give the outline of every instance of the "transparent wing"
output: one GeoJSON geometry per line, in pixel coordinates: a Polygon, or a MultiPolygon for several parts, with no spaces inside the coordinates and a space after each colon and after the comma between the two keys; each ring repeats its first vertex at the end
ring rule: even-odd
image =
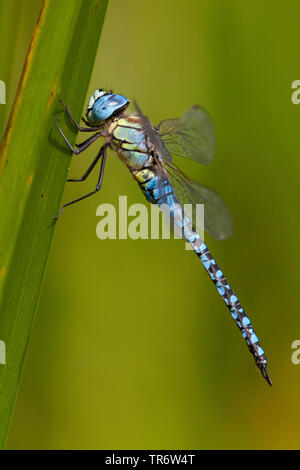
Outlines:
{"type": "Polygon", "coordinates": [[[191,107],[178,119],[168,119],[161,121],[157,128],[169,152],[179,156],[191,159],[203,164],[208,164],[212,161],[215,151],[215,133],[213,124],[211,119],[205,110],[199,106],[196,105],[191,107]]]}
{"type": "Polygon", "coordinates": [[[187,178],[174,164],[167,164],[165,167],[167,171],[169,179],[172,185],[178,200],[183,207],[186,204],[193,204],[193,213],[192,222],[198,230],[203,228],[212,235],[215,239],[220,240],[227,238],[232,234],[232,218],[225,204],[217,193],[213,190],[197,182],[187,178]],[[204,204],[204,227],[197,225],[195,205],[198,204],[204,204]]]}
{"type": "MultiPolygon", "coordinates": [[[[209,163],[213,156],[215,144],[214,132],[211,120],[203,109],[197,106],[191,108],[179,119],[162,121],[158,129],[154,127],[150,120],[143,114],[136,102],[134,102],[136,112],[145,131],[148,143],[155,153],[159,155],[163,161],[161,168],[162,173],[167,171],[168,177],[178,200],[181,205],[188,204],[204,204],[204,229],[210,233],[213,237],[219,240],[229,237],[232,232],[232,218],[226,206],[218,194],[211,189],[199,183],[189,179],[174,165],[170,151],[170,144],[165,144],[162,137],[166,140],[170,140],[173,144],[172,150],[175,154],[190,158],[202,163],[209,163]],[[181,144],[175,145],[173,137],[181,144]],[[189,148],[189,141],[191,145],[189,148]]],[[[197,228],[197,222],[195,219],[196,211],[193,210],[193,223],[197,228]]],[[[164,188],[160,188],[163,195],[164,193],[164,188]]]]}

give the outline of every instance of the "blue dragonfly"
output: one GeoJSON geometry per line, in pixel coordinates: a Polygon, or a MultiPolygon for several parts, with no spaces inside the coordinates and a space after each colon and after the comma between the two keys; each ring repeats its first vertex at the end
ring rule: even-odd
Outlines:
{"type": "Polygon", "coordinates": [[[57,128],[71,151],[78,155],[99,138],[103,138],[104,142],[91,164],[80,179],[67,179],[73,183],[85,180],[101,159],[99,176],[95,189],[87,194],[64,205],[55,218],[55,221],[66,207],[90,196],[100,190],[102,184],[108,147],[112,149],[125,164],[143,192],[149,202],[160,207],[167,206],[174,226],[179,227],[185,239],[199,258],[238,327],[264,379],[272,385],[267,369],[267,359],[256,335],[251,322],[241,305],[238,299],[197,230],[197,222],[183,211],[184,204],[204,204],[205,212],[205,229],[217,240],[223,239],[231,234],[232,226],[230,214],[218,194],[209,188],[186,177],[173,161],[173,155],[187,158],[203,164],[210,164],[215,150],[215,136],[212,121],[204,109],[199,106],[192,106],[178,119],[164,119],[156,128],[135,103],[135,112],[130,114],[127,110],[130,101],[124,96],[98,88],[91,96],[84,120],[86,127],[80,126],[73,117],[69,108],[62,102],[72,122],[80,132],[94,132],[91,137],[73,148],[56,121],[57,128]]]}

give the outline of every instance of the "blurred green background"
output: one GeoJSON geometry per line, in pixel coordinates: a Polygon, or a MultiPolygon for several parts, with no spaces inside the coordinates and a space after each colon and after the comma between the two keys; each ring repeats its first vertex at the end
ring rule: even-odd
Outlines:
{"type": "MultiPolygon", "coordinates": [[[[233,321],[197,258],[177,240],[99,240],[96,236],[96,209],[99,203],[118,203],[118,195],[128,195],[128,205],[145,200],[125,167],[113,153],[109,154],[103,188],[97,196],[66,210],[58,223],[8,444],[9,449],[133,449],[300,448],[299,366],[291,364],[292,342],[300,338],[299,291],[299,223],[297,219],[300,163],[300,106],[291,104],[291,82],[300,78],[299,49],[299,1],[291,0],[286,4],[271,1],[205,0],[173,1],[115,0],[110,2],[88,95],[100,87],[108,87],[137,100],[154,123],[168,117],[178,117],[190,104],[199,103],[208,110],[214,121],[217,134],[217,153],[212,165],[207,168],[184,160],[182,167],[188,175],[217,189],[226,202],[234,218],[234,235],[226,241],[217,242],[207,235],[206,241],[252,319],[269,361],[269,371],[275,386],[271,389],[261,377],[233,321]]],[[[0,14],[6,2],[11,6],[6,22],[16,28],[16,43],[0,53],[0,78],[7,81],[8,104],[0,106],[2,129],[10,108],[41,2],[36,0],[1,1],[0,14]]],[[[72,163],[70,175],[81,176],[98,145],[72,163]]],[[[64,201],[85,193],[96,179],[66,187],[64,201]]],[[[9,30],[0,30],[3,43],[9,30]]]]}

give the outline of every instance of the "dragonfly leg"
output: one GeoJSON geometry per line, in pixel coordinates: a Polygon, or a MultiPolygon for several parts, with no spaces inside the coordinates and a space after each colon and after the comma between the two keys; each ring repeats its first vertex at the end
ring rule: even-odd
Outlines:
{"type": "Polygon", "coordinates": [[[80,201],[94,194],[100,190],[102,184],[103,178],[106,159],[106,150],[107,146],[105,143],[101,148],[98,155],[96,156],[100,155],[99,159],[102,154],[102,159],[99,177],[98,180],[95,190],[94,190],[83,196],[63,205],[60,211],[57,215],[57,216],[52,219],[56,221],[63,211],[65,207],[80,201]]]}
{"type": "Polygon", "coordinates": [[[75,144],[78,149],[79,149],[79,153],[84,151],[86,149],[95,141],[100,137],[103,137],[102,132],[98,132],[86,140],[78,144],[75,144]]]}
{"type": "Polygon", "coordinates": [[[58,120],[56,120],[56,125],[64,141],[65,141],[72,153],[76,154],[76,155],[82,152],[87,148],[96,140],[103,134],[100,132],[95,133],[94,135],[81,144],[79,145],[79,149],[74,149],[73,147],[67,138],[64,134],[58,123],[58,120]]]}
{"type": "Polygon", "coordinates": [[[99,137],[104,137],[104,133],[103,135],[102,132],[98,132],[93,135],[93,136],[82,142],[78,144],[75,144],[76,147],[80,149],[84,147],[84,150],[99,137]]]}
{"type": "Polygon", "coordinates": [[[67,179],[68,182],[80,182],[85,180],[91,172],[101,157],[103,153],[99,152],[89,167],[86,171],[81,178],[77,179],[67,179]]]}
{"type": "Polygon", "coordinates": [[[101,187],[103,179],[105,165],[106,157],[106,149],[107,145],[105,143],[101,148],[96,158],[101,156],[102,154],[102,158],[100,172],[96,188],[92,191],[89,193],[82,196],[77,199],[74,199],[74,201],[67,202],[67,204],[64,204],[59,212],[56,217],[53,217],[53,220],[57,220],[60,215],[64,209],[64,208],[82,200],[96,193],[101,187]]]}
{"type": "Polygon", "coordinates": [[[86,128],[81,126],[77,123],[70,110],[68,106],[60,99],[60,103],[64,106],[71,120],[78,130],[82,132],[92,132],[96,130],[98,130],[102,127],[96,126],[92,126],[88,123],[85,121],[89,127],[90,128],[86,128]]]}

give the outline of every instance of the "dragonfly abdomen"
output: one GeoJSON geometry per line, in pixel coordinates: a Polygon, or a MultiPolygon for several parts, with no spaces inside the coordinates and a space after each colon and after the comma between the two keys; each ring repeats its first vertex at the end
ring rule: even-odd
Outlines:
{"type": "Polygon", "coordinates": [[[138,171],[132,170],[132,174],[138,183],[148,201],[161,207],[164,203],[169,209],[175,204],[179,204],[174,193],[173,187],[166,176],[162,173],[157,172],[155,168],[151,167],[147,168],[145,167],[138,171]]]}
{"type": "Polygon", "coordinates": [[[219,293],[229,310],[232,316],[247,344],[250,351],[254,357],[255,361],[263,376],[271,386],[272,383],[266,369],[267,361],[260,343],[249,318],[242,307],[238,298],[227,281],[223,273],[198,233],[194,229],[188,218],[184,216],[183,220],[179,221],[184,225],[183,232],[185,237],[192,247],[197,256],[199,257],[206,271],[216,286],[219,293]]]}
{"type": "Polygon", "coordinates": [[[270,385],[272,384],[266,368],[267,360],[249,318],[246,314],[240,303],[238,298],[227,281],[222,271],[218,265],[205,244],[189,219],[184,213],[183,209],[175,199],[174,205],[170,206],[170,210],[176,224],[181,228],[185,239],[189,242],[197,256],[199,257],[206,271],[216,286],[219,293],[229,310],[232,316],[247,344],[250,351],[254,357],[256,364],[261,371],[263,377],[267,380],[270,385]]]}

